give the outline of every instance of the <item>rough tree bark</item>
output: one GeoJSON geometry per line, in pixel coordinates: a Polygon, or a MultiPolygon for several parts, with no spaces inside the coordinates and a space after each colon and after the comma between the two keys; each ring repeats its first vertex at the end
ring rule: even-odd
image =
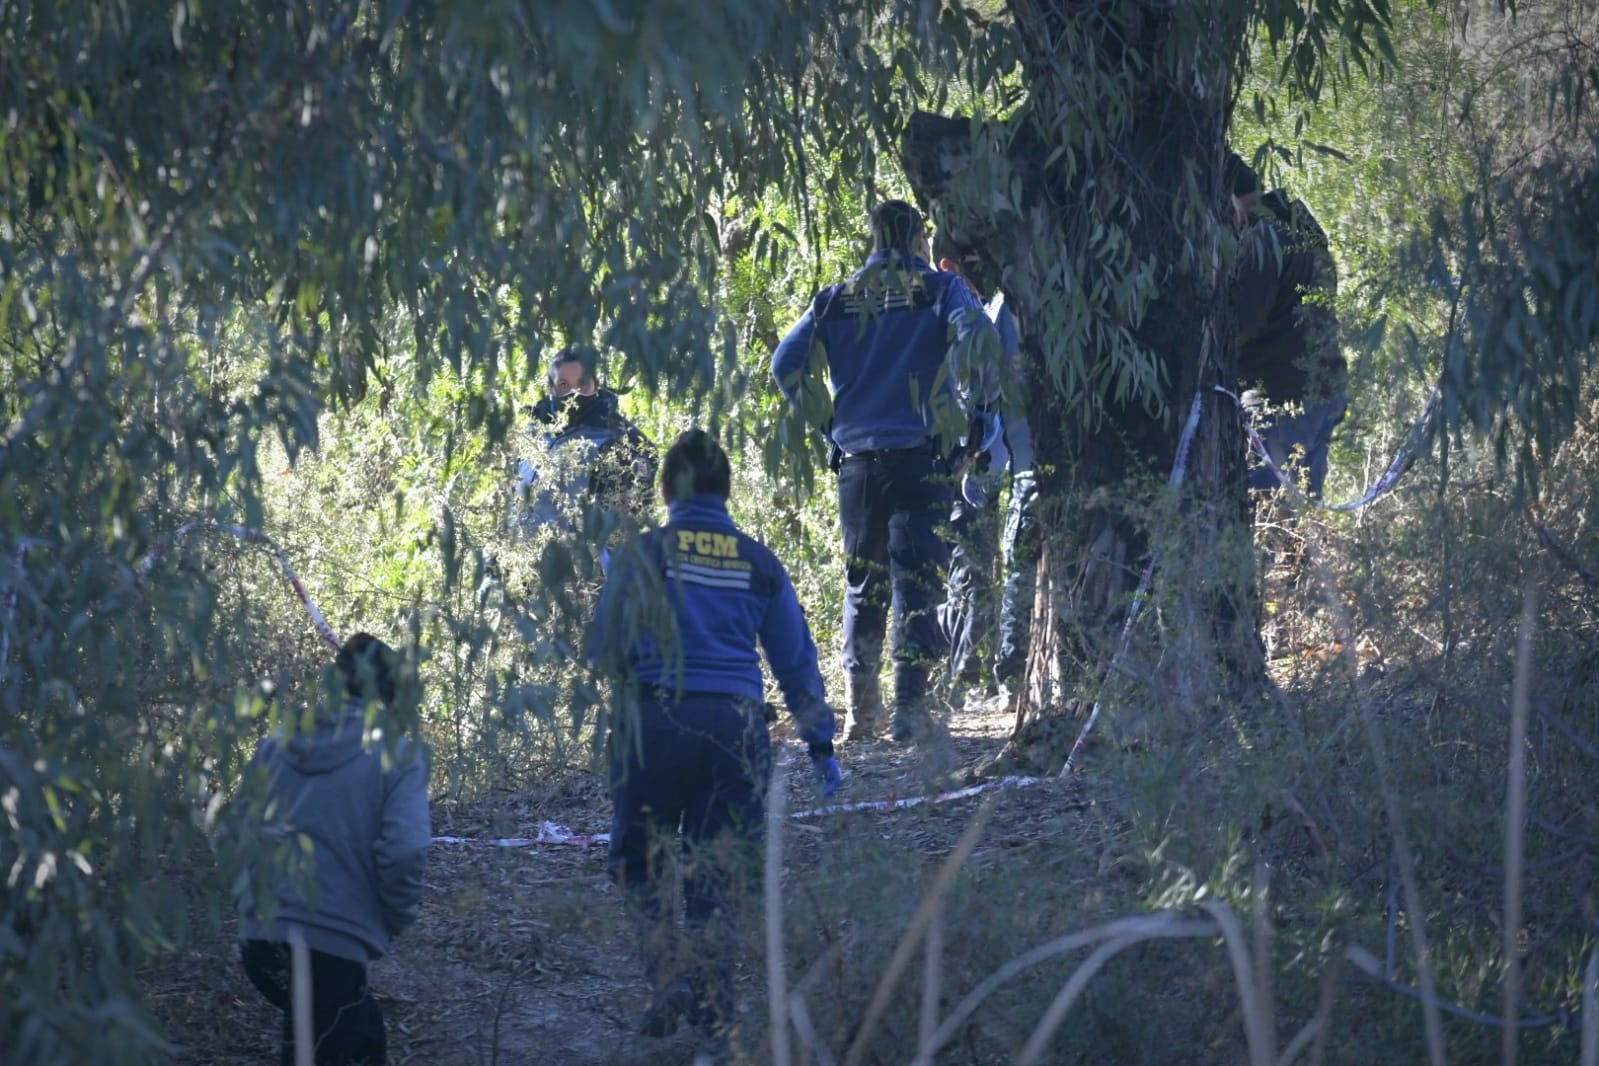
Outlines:
{"type": "Polygon", "coordinates": [[[1019,319],[1028,386],[1024,396],[1038,451],[1041,513],[1046,524],[1032,662],[1016,733],[1001,760],[1005,769],[1059,770],[1079,726],[1077,710],[1103,697],[1112,732],[1169,726],[1265,676],[1253,622],[1254,571],[1243,477],[1244,446],[1235,407],[1211,388],[1233,377],[1232,338],[1221,274],[1225,198],[1220,179],[1230,74],[1243,29],[1208,0],[1010,0],[1024,52],[1028,102],[1001,124],[919,113],[909,123],[902,146],[906,171],[917,194],[959,242],[976,250],[1002,273],[1006,300],[1019,319]],[[1164,551],[1153,600],[1126,655],[1116,660],[1119,632],[1149,552],[1164,551]],[[1164,487],[1195,391],[1202,394],[1202,415],[1183,487],[1175,496],[1164,487]]]}

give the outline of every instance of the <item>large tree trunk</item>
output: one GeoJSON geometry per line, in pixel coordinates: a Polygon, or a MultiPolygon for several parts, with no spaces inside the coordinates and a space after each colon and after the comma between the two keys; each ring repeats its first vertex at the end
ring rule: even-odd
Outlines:
{"type": "Polygon", "coordinates": [[[1019,319],[1027,380],[1025,400],[1039,455],[1040,511],[1048,535],[1041,556],[1031,685],[1005,762],[1018,767],[1059,770],[1080,724],[1076,712],[1102,698],[1113,735],[1172,726],[1265,673],[1253,626],[1254,575],[1237,411],[1211,387],[1233,378],[1233,347],[1218,249],[1227,217],[1220,179],[1230,72],[1242,31],[1208,0],[1012,1],[1028,77],[1028,103],[1002,124],[918,113],[907,128],[903,151],[910,182],[956,240],[979,250],[1002,273],[1006,300],[1019,319]],[[1160,553],[1152,603],[1125,649],[1119,634],[1150,553],[1160,553]],[[1180,491],[1165,486],[1196,393],[1202,397],[1200,422],[1180,491]]]}

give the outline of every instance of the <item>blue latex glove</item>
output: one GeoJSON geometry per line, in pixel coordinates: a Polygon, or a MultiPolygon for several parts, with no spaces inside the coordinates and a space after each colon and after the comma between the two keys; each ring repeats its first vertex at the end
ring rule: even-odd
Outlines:
{"type": "Polygon", "coordinates": [[[827,799],[832,797],[840,787],[842,778],[840,765],[835,755],[812,759],[815,776],[823,799],[827,799]]]}

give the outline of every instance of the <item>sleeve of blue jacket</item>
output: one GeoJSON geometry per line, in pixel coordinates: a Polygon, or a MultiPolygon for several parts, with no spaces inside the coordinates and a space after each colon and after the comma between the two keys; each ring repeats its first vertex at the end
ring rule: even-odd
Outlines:
{"type": "Polygon", "coordinates": [[[424,886],[424,874],[431,838],[429,803],[427,788],[428,760],[426,751],[410,743],[403,743],[397,750],[398,765],[385,774],[380,833],[374,847],[384,924],[390,936],[397,935],[414,921],[424,886]]]}
{"type": "Polygon", "coordinates": [[[628,544],[609,554],[606,580],[601,588],[594,614],[585,629],[585,657],[590,668],[607,674],[615,672],[619,665],[617,657],[626,651],[616,646],[617,633],[616,613],[620,608],[619,599],[625,602],[629,588],[636,589],[637,575],[637,549],[635,544],[628,544]]]}
{"type": "Polygon", "coordinates": [[[804,377],[809,372],[811,351],[815,338],[815,319],[813,310],[809,308],[778,345],[772,356],[771,369],[779,390],[792,405],[799,402],[804,377]]]}
{"type": "Polygon", "coordinates": [[[775,594],[769,602],[759,633],[761,645],[782,691],[786,705],[797,723],[801,738],[808,744],[831,744],[835,734],[834,712],[826,699],[825,688],[818,666],[817,650],[791,581],[786,572],[781,572],[775,594]]]}
{"type": "Polygon", "coordinates": [[[968,285],[956,280],[945,287],[942,309],[945,321],[955,331],[955,339],[948,352],[949,371],[957,385],[958,399],[968,415],[996,410],[1001,394],[1000,363],[1000,339],[982,304],[968,285]]]}

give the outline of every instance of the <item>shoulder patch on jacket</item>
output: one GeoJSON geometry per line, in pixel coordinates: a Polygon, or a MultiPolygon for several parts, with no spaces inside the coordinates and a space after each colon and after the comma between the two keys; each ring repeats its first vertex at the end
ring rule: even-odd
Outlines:
{"type": "Polygon", "coordinates": [[[814,309],[817,319],[836,320],[931,308],[936,301],[920,271],[906,271],[901,269],[873,268],[846,282],[823,292],[818,298],[814,309]]]}

